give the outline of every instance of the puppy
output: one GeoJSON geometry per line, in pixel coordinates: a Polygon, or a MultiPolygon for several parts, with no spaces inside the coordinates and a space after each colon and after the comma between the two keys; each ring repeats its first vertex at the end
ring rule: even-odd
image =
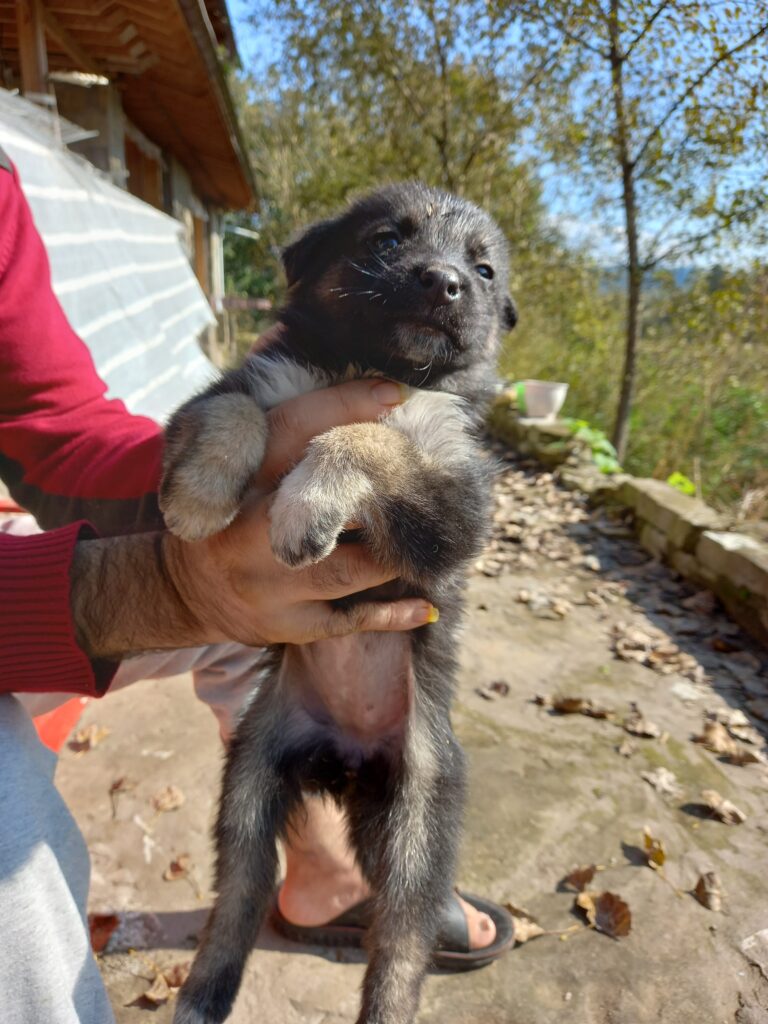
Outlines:
{"type": "Polygon", "coordinates": [[[465,570],[484,542],[489,498],[489,468],[472,433],[492,388],[499,335],[515,324],[516,310],[507,292],[508,252],[502,233],[486,212],[463,200],[417,183],[386,187],[355,203],[343,216],[313,226],[283,253],[289,288],[281,340],[181,408],[169,422],[161,505],[168,527],[184,539],[202,538],[222,529],[233,519],[264,454],[267,410],[293,396],[362,375],[386,376],[412,388],[409,399],[378,422],[338,427],[313,440],[301,462],[282,480],[271,508],[271,541],[274,555],[287,566],[303,566],[328,556],[351,521],[380,561],[396,570],[400,578],[375,596],[422,596],[440,608],[440,621],[408,633],[364,634],[272,649],[228,751],[217,828],[217,897],[190,975],[179,996],[174,1024],[216,1024],[226,1019],[236,996],[245,962],[273,895],[277,866],[276,840],[306,793],[330,793],[346,810],[352,846],[373,894],[374,918],[367,937],[369,957],[358,1024],[408,1024],[414,1019],[442,908],[451,896],[465,783],[464,757],[450,727],[449,712],[456,669],[456,638],[465,570]]]}

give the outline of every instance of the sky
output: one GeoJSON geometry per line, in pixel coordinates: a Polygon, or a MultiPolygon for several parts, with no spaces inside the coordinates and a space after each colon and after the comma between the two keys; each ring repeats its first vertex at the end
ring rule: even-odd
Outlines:
{"type": "MultiPolygon", "coordinates": [[[[571,248],[589,251],[601,262],[611,264],[624,262],[624,236],[622,226],[622,212],[617,204],[612,224],[609,214],[604,210],[596,216],[591,201],[563,169],[539,160],[542,169],[543,197],[552,222],[560,231],[566,242],[571,248]]],[[[269,22],[259,31],[247,21],[254,7],[252,0],[228,0],[228,6],[244,69],[264,67],[270,60],[277,40],[269,31],[269,22]]],[[[766,259],[765,248],[743,247],[736,253],[732,247],[726,247],[703,260],[704,264],[709,265],[716,260],[732,265],[742,265],[755,258],[766,259]]],[[[649,223],[646,238],[650,239],[661,225],[649,223]]],[[[694,225],[681,222],[677,229],[685,232],[694,225]]],[[[696,264],[696,259],[686,259],[687,264],[696,264]]]]}

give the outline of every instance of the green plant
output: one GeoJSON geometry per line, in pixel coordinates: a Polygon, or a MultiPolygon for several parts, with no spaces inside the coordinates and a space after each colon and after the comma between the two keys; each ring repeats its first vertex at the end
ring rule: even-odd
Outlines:
{"type": "Polygon", "coordinates": [[[696,485],[686,475],[676,470],[667,477],[666,483],[684,494],[692,496],[696,494],[696,485]]]}
{"type": "Polygon", "coordinates": [[[619,463],[616,450],[603,431],[590,425],[588,421],[581,419],[567,419],[565,421],[572,431],[575,438],[584,442],[590,449],[596,466],[602,473],[609,474],[620,472],[622,467],[619,463]]]}

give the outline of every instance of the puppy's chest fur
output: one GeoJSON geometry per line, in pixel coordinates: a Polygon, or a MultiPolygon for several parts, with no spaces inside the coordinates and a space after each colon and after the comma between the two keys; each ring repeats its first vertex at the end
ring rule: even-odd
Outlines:
{"type": "MultiPolygon", "coordinates": [[[[473,423],[467,404],[459,394],[431,389],[404,388],[409,397],[404,404],[383,415],[381,421],[411,439],[421,450],[430,454],[447,466],[456,461],[464,461],[475,447],[471,437],[473,423]]],[[[265,354],[251,357],[240,372],[247,382],[247,389],[265,412],[292,398],[354,379],[381,377],[380,373],[359,364],[350,364],[342,371],[334,371],[300,362],[287,355],[272,356],[265,354]]]]}

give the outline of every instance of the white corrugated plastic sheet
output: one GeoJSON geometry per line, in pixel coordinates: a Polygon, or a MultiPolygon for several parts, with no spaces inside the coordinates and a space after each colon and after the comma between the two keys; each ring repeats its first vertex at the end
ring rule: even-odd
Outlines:
{"type": "Polygon", "coordinates": [[[181,402],[208,381],[214,373],[196,338],[214,319],[181,244],[181,224],[111,184],[81,158],[67,151],[53,136],[49,120],[27,101],[0,89],[0,144],[17,166],[23,186],[50,258],[54,289],[73,327],[87,344],[112,397],[121,397],[132,411],[163,420],[181,402]]]}

